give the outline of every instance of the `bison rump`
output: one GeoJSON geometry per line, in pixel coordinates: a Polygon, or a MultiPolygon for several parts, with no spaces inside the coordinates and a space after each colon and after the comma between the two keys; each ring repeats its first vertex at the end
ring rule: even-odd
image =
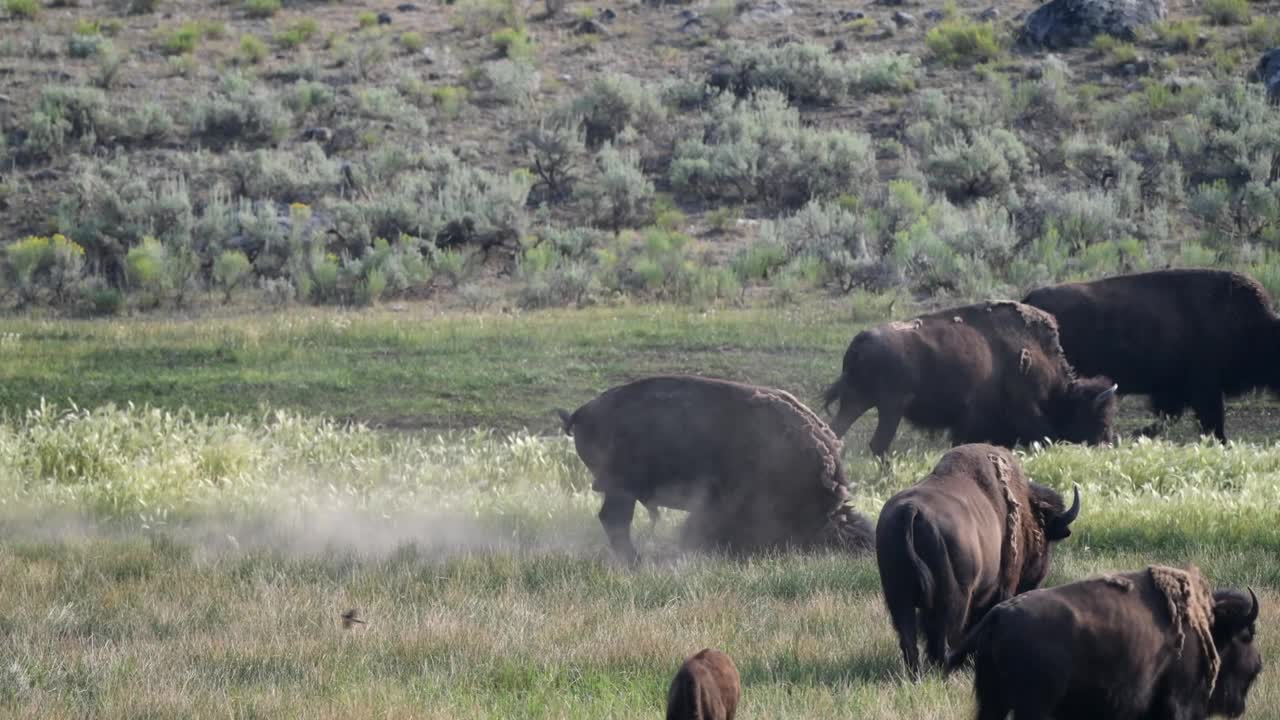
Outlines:
{"type": "Polygon", "coordinates": [[[988,445],[964,445],[948,451],[923,481],[893,496],[882,509],[876,530],[876,555],[884,597],[908,671],[918,676],[920,671],[916,624],[923,626],[928,658],[937,665],[944,663],[947,645],[957,645],[966,629],[996,603],[1039,585],[1048,572],[1052,543],[1066,538],[1081,506],[1077,488],[1072,506],[1066,509],[1058,492],[1028,481],[1016,457],[1006,449],[988,445]]]}
{"type": "Polygon", "coordinates": [[[666,720],[731,720],[735,718],[740,695],[740,677],[736,666],[727,654],[711,648],[706,648],[685,660],[675,675],[669,688],[666,715],[666,720]]]}

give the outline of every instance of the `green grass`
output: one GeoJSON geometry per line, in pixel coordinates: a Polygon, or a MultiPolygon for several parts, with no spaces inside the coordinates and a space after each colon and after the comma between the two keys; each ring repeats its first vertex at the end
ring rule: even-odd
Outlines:
{"type": "Polygon", "coordinates": [[[974,65],[998,59],[1004,52],[1001,39],[992,23],[979,22],[963,18],[956,18],[943,21],[926,33],[926,44],[934,57],[946,64],[958,66],[974,65]]]}
{"type": "MultiPolygon", "coordinates": [[[[311,308],[190,320],[158,318],[87,321],[19,319],[0,320],[0,412],[20,412],[40,406],[41,399],[92,408],[109,402],[146,404],[173,411],[186,407],[201,415],[257,416],[276,409],[405,428],[528,428],[537,433],[559,432],[554,407],[573,408],[612,385],[651,373],[697,373],[780,387],[816,407],[822,389],[836,377],[846,345],[858,330],[889,315],[905,318],[916,310],[899,302],[893,308],[857,293],[847,298],[808,300],[783,307],[699,309],[646,305],[516,313],[444,314],[423,305],[407,305],[402,313],[385,308],[356,312],[311,308]]],[[[1242,440],[1273,437],[1273,404],[1245,397],[1228,409],[1228,432],[1242,440]]],[[[1122,429],[1131,430],[1150,421],[1140,398],[1124,402],[1122,429]]],[[[846,442],[863,448],[874,425],[874,412],[855,426],[846,442]]],[[[1179,439],[1194,438],[1195,426],[1189,420],[1175,428],[1179,439]]],[[[903,442],[919,437],[904,427],[903,442]]]]}
{"type": "MultiPolygon", "coordinates": [[[[569,439],[468,433],[437,437],[384,434],[281,414],[258,421],[208,420],[144,410],[46,411],[0,423],[0,628],[8,650],[0,680],[0,710],[33,717],[252,716],[290,717],[595,718],[659,717],[667,683],[683,656],[704,646],[721,647],[733,656],[743,677],[743,717],[966,718],[972,712],[967,676],[905,683],[871,557],[791,554],[740,561],[676,555],[671,547],[680,513],[667,512],[652,538],[637,522],[638,544],[649,560],[635,573],[611,564],[594,513],[598,503],[569,439]],[[369,625],[344,631],[338,614],[355,607],[369,625]]],[[[1280,492],[1280,445],[1172,445],[1145,441],[1107,450],[1057,447],[1024,457],[1031,477],[1065,490],[1070,481],[1082,485],[1083,512],[1063,546],[1047,584],[1159,562],[1198,564],[1216,584],[1257,588],[1266,618],[1280,599],[1280,531],[1273,519],[1280,492]]],[[[940,450],[911,450],[896,457],[886,474],[856,449],[845,452],[858,508],[874,517],[885,497],[917,480],[937,460],[940,450]]],[[[1251,718],[1280,718],[1280,680],[1264,672],[1251,695],[1251,718]]],[[[1262,652],[1271,658],[1280,648],[1263,624],[1262,652]]]]}
{"type": "Polygon", "coordinates": [[[10,18],[26,20],[31,20],[36,18],[40,14],[41,6],[37,0],[4,0],[3,7],[6,13],[10,18]]]}

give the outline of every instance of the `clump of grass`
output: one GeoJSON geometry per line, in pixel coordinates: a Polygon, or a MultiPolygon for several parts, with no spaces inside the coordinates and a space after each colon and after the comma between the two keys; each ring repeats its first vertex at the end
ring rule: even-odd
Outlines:
{"type": "Polygon", "coordinates": [[[527,34],[523,29],[509,28],[504,28],[495,32],[491,36],[491,40],[501,55],[514,60],[520,60],[527,59],[532,53],[532,47],[527,34]]]}
{"type": "Polygon", "coordinates": [[[420,53],[425,46],[425,40],[420,33],[413,31],[408,31],[403,33],[399,37],[399,43],[402,49],[406,52],[412,54],[420,53]]]}
{"type": "Polygon", "coordinates": [[[269,54],[269,50],[265,42],[252,34],[247,34],[241,37],[239,48],[240,55],[248,64],[258,64],[265,60],[269,54]]]}
{"type": "Polygon", "coordinates": [[[159,39],[162,51],[169,55],[181,55],[193,53],[203,38],[219,38],[225,34],[225,26],[220,23],[198,22],[188,22],[173,30],[160,32],[159,39]]]}
{"type": "Polygon", "coordinates": [[[282,5],[281,0],[245,0],[243,8],[248,16],[254,18],[266,18],[272,16],[281,9],[282,5]]]}
{"type": "Polygon", "coordinates": [[[1198,20],[1189,18],[1172,21],[1163,21],[1153,26],[1159,44],[1166,49],[1178,52],[1187,52],[1199,46],[1201,36],[1205,30],[1198,20]]]}
{"type": "Polygon", "coordinates": [[[41,8],[38,0],[4,0],[3,6],[6,13],[10,18],[25,20],[30,20],[34,19],[39,15],[41,8]]]}
{"type": "Polygon", "coordinates": [[[1110,35],[1103,34],[1096,36],[1091,45],[1093,49],[1103,54],[1110,65],[1121,66],[1136,61],[1138,57],[1137,49],[1133,43],[1120,40],[1110,35]]]}
{"type": "Polygon", "coordinates": [[[363,29],[376,26],[378,22],[377,13],[370,11],[360,12],[357,18],[358,27],[363,29]]]}
{"type": "Polygon", "coordinates": [[[1248,44],[1255,50],[1264,50],[1280,45],[1280,20],[1266,15],[1254,16],[1245,32],[1248,44]]]}
{"type": "Polygon", "coordinates": [[[451,116],[458,114],[467,96],[467,89],[459,86],[446,85],[431,88],[429,94],[432,101],[444,114],[451,116]]]}
{"type": "Polygon", "coordinates": [[[314,19],[304,18],[294,24],[286,30],[279,33],[275,36],[275,41],[279,46],[290,49],[298,47],[310,40],[318,32],[318,24],[314,19]]]}
{"type": "Polygon", "coordinates": [[[943,63],[955,66],[968,66],[993,61],[1002,56],[1004,48],[995,26],[989,22],[979,22],[965,18],[948,19],[926,32],[926,45],[936,59],[943,63]]]}
{"type": "Polygon", "coordinates": [[[1204,14],[1208,17],[1211,22],[1217,25],[1231,25],[1242,24],[1248,21],[1251,14],[1248,0],[1205,0],[1203,7],[1204,14]]]}

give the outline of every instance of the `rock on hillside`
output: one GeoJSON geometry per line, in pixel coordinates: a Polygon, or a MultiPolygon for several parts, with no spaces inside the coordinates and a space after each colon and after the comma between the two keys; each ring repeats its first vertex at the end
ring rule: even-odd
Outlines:
{"type": "Polygon", "coordinates": [[[1166,0],[1053,0],[1036,10],[1027,18],[1020,41],[1028,46],[1058,49],[1089,43],[1097,34],[1107,34],[1121,39],[1132,40],[1136,29],[1157,22],[1167,16],[1166,0]]]}
{"type": "Polygon", "coordinates": [[[1280,101],[1280,47],[1269,50],[1263,54],[1258,63],[1255,72],[1257,79],[1265,85],[1268,95],[1272,102],[1280,101]]]}

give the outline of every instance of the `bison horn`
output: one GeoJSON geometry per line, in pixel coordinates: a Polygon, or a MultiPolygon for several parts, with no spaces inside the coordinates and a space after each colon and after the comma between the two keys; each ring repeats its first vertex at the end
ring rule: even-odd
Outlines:
{"type": "Polygon", "coordinates": [[[1113,385],[1109,388],[1100,392],[1095,398],[1094,403],[1096,407],[1100,407],[1118,392],[1118,384],[1113,383],[1113,385]]]}
{"type": "Polygon", "coordinates": [[[1259,615],[1259,603],[1255,593],[1250,586],[1249,591],[1251,597],[1252,603],[1251,609],[1246,620],[1246,626],[1254,623],[1259,615]]]}
{"type": "Polygon", "coordinates": [[[1080,511],[1080,494],[1078,485],[1073,485],[1074,491],[1074,497],[1072,506],[1064,512],[1059,521],[1063,527],[1069,526],[1078,516],[1080,511]]]}

